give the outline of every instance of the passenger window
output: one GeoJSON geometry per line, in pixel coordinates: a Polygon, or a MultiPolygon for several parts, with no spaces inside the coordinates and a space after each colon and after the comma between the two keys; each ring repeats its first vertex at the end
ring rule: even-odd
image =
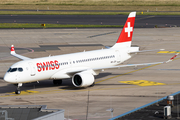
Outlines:
{"type": "Polygon", "coordinates": [[[24,70],[22,68],[18,68],[18,71],[21,72],[24,70]]]}

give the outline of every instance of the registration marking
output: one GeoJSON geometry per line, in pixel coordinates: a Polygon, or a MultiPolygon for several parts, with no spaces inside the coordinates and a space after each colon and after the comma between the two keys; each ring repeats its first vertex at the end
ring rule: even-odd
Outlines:
{"type": "Polygon", "coordinates": [[[120,83],[131,84],[141,86],[149,86],[162,85],[167,85],[164,83],[160,83],[151,81],[143,80],[135,80],[131,81],[119,81],[120,83]]]}

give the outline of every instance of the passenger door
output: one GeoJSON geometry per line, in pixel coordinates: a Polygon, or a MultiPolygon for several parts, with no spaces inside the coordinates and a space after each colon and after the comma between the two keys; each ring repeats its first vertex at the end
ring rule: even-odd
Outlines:
{"type": "Polygon", "coordinates": [[[30,69],[30,74],[31,76],[35,76],[36,72],[35,65],[31,62],[29,63],[30,69]]]}

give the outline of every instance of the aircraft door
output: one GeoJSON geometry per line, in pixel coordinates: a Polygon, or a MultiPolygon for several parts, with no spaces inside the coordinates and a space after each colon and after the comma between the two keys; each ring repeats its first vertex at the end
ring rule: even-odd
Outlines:
{"type": "Polygon", "coordinates": [[[35,67],[33,64],[33,63],[30,62],[29,64],[30,68],[30,74],[31,76],[35,76],[36,72],[35,67]]]}

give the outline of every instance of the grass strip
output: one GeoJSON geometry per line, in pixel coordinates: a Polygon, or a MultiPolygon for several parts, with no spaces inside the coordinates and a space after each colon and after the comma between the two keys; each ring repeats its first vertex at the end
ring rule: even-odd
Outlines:
{"type": "Polygon", "coordinates": [[[4,9],[5,11],[7,8],[7,12],[9,10],[25,10],[23,11],[30,10],[41,10],[39,11],[44,10],[82,10],[80,11],[87,10],[107,10],[124,11],[176,11],[176,12],[180,11],[180,7],[178,6],[136,6],[138,5],[132,6],[82,6],[66,5],[0,5],[0,9],[4,9]]]}
{"type": "Polygon", "coordinates": [[[50,11],[0,11],[0,15],[119,15],[117,14],[128,15],[129,13],[130,12],[125,13],[127,12],[66,12],[50,11]]]}
{"type": "Polygon", "coordinates": [[[0,28],[119,28],[124,26],[122,25],[78,25],[68,24],[64,25],[60,24],[45,24],[45,26],[41,26],[41,24],[37,24],[25,23],[0,23],[0,28]]]}
{"type": "Polygon", "coordinates": [[[141,5],[145,6],[150,5],[159,5],[157,6],[164,5],[169,5],[173,6],[180,5],[180,1],[178,0],[1,0],[0,3],[0,4],[5,5],[36,5],[65,5],[82,6],[90,6],[88,5],[94,6],[101,5],[105,6],[114,5],[124,6],[131,5],[141,5]]]}
{"type": "MultiPolygon", "coordinates": [[[[0,11],[0,15],[129,15],[130,12],[67,12],[51,11],[0,11]]],[[[137,12],[137,15],[175,15],[180,15],[180,12],[143,12],[144,13],[140,12],[137,12]]]]}

